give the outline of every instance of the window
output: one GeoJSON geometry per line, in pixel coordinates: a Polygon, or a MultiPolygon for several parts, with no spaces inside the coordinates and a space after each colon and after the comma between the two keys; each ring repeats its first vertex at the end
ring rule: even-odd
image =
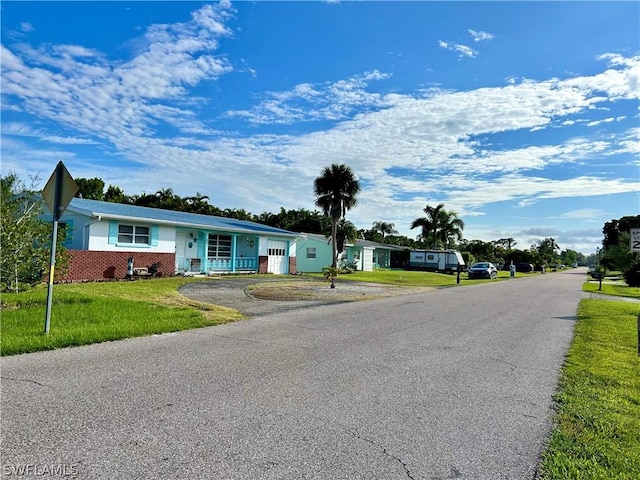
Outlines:
{"type": "Polygon", "coordinates": [[[146,226],[119,224],[118,227],[118,231],[117,242],[120,243],[139,244],[150,245],[150,228],[146,226]]]}
{"type": "Polygon", "coordinates": [[[231,259],[231,250],[232,240],[231,236],[210,234],[208,241],[208,252],[207,254],[209,259],[231,259]]]}
{"type": "Polygon", "coordinates": [[[316,259],[316,248],[314,247],[308,247],[306,250],[306,258],[309,259],[316,259]]]}
{"type": "Polygon", "coordinates": [[[284,248],[277,248],[271,247],[273,248],[268,248],[268,252],[267,252],[269,256],[285,256],[286,254],[286,252],[284,248]]]}

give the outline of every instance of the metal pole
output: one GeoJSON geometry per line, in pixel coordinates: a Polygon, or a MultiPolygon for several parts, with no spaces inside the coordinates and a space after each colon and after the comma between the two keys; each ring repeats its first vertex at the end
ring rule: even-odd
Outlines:
{"type": "Polygon", "coordinates": [[[47,293],[46,316],[45,321],[45,328],[44,332],[48,335],[50,328],[50,322],[51,310],[53,291],[53,286],[55,271],[55,260],[57,239],[58,221],[54,220],[53,224],[52,235],[52,240],[50,260],[50,266],[48,286],[47,293]]]}
{"type": "Polygon", "coordinates": [[[53,213],[53,224],[51,242],[51,247],[50,264],[49,277],[47,293],[47,300],[44,332],[48,335],[50,328],[50,321],[54,279],[55,271],[55,260],[57,241],[58,222],[60,215],[60,204],[62,184],[62,170],[63,166],[62,162],[59,162],[55,171],[55,183],[53,213]]]}

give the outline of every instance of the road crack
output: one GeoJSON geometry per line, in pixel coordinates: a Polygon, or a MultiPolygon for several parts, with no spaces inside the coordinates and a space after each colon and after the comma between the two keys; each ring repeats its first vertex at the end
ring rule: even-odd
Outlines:
{"type": "Polygon", "coordinates": [[[0,380],[4,380],[20,382],[24,382],[33,383],[40,386],[45,387],[49,387],[49,385],[41,383],[37,381],[29,379],[15,378],[2,376],[1,378],[0,376],[0,380]]]}
{"type": "Polygon", "coordinates": [[[355,430],[350,430],[349,433],[356,439],[364,441],[373,445],[377,448],[381,450],[384,455],[394,460],[402,466],[408,478],[412,480],[415,480],[410,471],[407,465],[404,461],[387,450],[387,448],[371,439],[362,436],[355,430]]]}

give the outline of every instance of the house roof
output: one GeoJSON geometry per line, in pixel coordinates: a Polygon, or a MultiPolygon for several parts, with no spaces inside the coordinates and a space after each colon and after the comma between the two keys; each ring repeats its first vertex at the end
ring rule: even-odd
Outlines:
{"type": "Polygon", "coordinates": [[[199,214],[108,202],[78,198],[73,198],[66,210],[71,212],[91,217],[100,217],[108,219],[146,221],[177,226],[241,233],[247,233],[294,237],[299,234],[285,230],[249,221],[223,217],[199,214]]]}
{"type": "MultiPolygon", "coordinates": [[[[393,250],[395,251],[408,250],[408,248],[390,244],[382,244],[380,243],[362,239],[357,239],[355,243],[348,242],[344,245],[351,246],[357,246],[369,248],[382,249],[393,250]]],[[[317,239],[318,240],[323,240],[328,242],[329,238],[321,234],[301,233],[300,232],[299,236],[305,236],[317,239]]]]}

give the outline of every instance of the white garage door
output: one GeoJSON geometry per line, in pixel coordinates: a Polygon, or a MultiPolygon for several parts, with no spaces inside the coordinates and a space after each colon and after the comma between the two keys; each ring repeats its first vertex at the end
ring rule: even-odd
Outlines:
{"type": "Polygon", "coordinates": [[[277,274],[284,274],[288,273],[288,263],[287,248],[288,246],[286,241],[274,241],[268,240],[268,273],[277,274]]]}

